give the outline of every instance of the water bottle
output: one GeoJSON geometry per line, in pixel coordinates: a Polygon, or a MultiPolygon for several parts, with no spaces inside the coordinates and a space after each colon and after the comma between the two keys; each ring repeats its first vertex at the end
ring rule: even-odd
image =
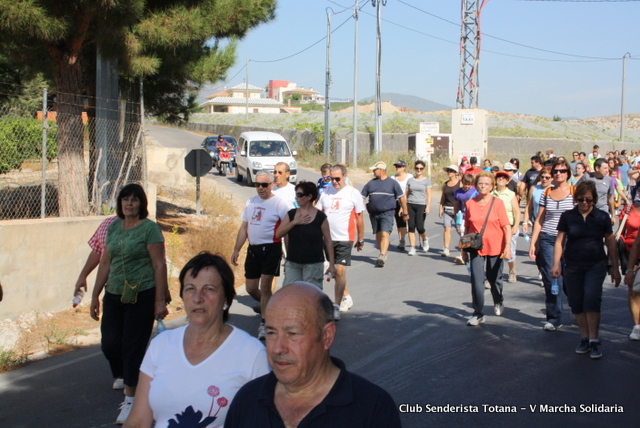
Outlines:
{"type": "Polygon", "coordinates": [[[159,334],[163,332],[167,329],[162,319],[160,318],[157,319],[157,323],[156,330],[158,334],[159,334]]]}
{"type": "Polygon", "coordinates": [[[525,243],[530,243],[531,237],[527,234],[529,233],[524,233],[523,236],[525,243]]]}
{"type": "Polygon", "coordinates": [[[84,295],[84,291],[83,289],[79,289],[74,295],[72,302],[73,309],[74,308],[76,308],[81,302],[84,295]]]}
{"type": "Polygon", "coordinates": [[[466,265],[467,270],[470,276],[471,273],[470,262],[467,262],[466,265]]]}
{"type": "Polygon", "coordinates": [[[551,287],[551,294],[554,295],[558,295],[559,293],[559,291],[558,278],[553,278],[552,284],[551,287]]]}
{"type": "Polygon", "coordinates": [[[329,272],[325,273],[325,280],[328,282],[330,282],[333,277],[331,273],[332,272],[329,272]]]}
{"type": "Polygon", "coordinates": [[[462,211],[458,211],[456,214],[455,221],[456,227],[459,229],[463,222],[463,213],[462,211]]]}

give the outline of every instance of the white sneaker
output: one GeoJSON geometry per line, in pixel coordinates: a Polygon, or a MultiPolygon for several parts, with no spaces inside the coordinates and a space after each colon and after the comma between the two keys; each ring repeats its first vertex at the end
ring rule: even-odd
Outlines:
{"type": "Polygon", "coordinates": [[[454,260],[456,264],[462,265],[466,264],[465,263],[462,258],[461,256],[456,256],[454,260]]]}
{"type": "Polygon", "coordinates": [[[121,390],[125,388],[124,379],[122,378],[115,378],[114,381],[112,388],[112,389],[117,390],[121,390]]]}
{"type": "Polygon", "coordinates": [[[441,254],[442,257],[448,257],[450,253],[449,254],[449,250],[450,249],[446,248],[442,250],[440,254],[441,254]]]}
{"type": "Polygon", "coordinates": [[[127,401],[127,399],[122,403],[121,404],[119,408],[120,412],[116,420],[115,424],[120,425],[124,424],[129,415],[132,408],[133,402],[133,398],[132,396],[131,401],[127,401]]]}
{"type": "Polygon", "coordinates": [[[424,252],[428,252],[429,248],[430,248],[429,243],[429,242],[428,238],[424,238],[422,242],[422,249],[424,252]]]}
{"type": "Polygon", "coordinates": [[[636,341],[640,340],[640,326],[635,325],[633,329],[631,334],[629,335],[629,339],[635,341],[636,341]]]}
{"type": "Polygon", "coordinates": [[[340,306],[340,311],[343,312],[347,312],[353,305],[353,300],[351,296],[349,295],[345,295],[347,296],[343,296],[340,306]]]}
{"type": "Polygon", "coordinates": [[[340,306],[336,304],[334,304],[334,319],[335,321],[339,321],[341,317],[340,310],[340,306]]]}
{"type": "Polygon", "coordinates": [[[265,340],[266,338],[266,331],[265,326],[263,322],[261,322],[258,330],[257,337],[260,340],[265,340]]]}
{"type": "Polygon", "coordinates": [[[410,248],[408,252],[408,256],[414,256],[416,253],[415,247],[408,247],[410,248]]]}

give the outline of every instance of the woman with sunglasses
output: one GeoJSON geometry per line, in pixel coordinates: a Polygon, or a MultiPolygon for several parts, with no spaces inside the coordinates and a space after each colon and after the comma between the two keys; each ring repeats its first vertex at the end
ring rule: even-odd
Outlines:
{"type": "Polygon", "coordinates": [[[407,199],[407,205],[409,217],[408,224],[409,248],[408,255],[412,256],[416,254],[416,244],[415,231],[417,231],[421,238],[423,251],[428,251],[429,247],[428,238],[426,234],[425,224],[426,216],[429,215],[432,196],[432,184],[430,179],[424,175],[425,163],[421,160],[415,161],[415,176],[411,177],[407,182],[405,194],[407,199]]]}
{"type": "Polygon", "coordinates": [[[618,262],[618,255],[609,215],[604,211],[594,208],[594,203],[597,199],[597,191],[594,183],[586,180],[576,188],[574,198],[578,206],[561,214],[557,228],[558,232],[555,243],[551,275],[555,278],[564,277],[564,287],[569,305],[578,325],[581,336],[581,341],[575,352],[579,354],[589,353],[592,359],[599,359],[602,355],[599,337],[599,330],[603,283],[607,273],[607,255],[604,250],[603,239],[607,246],[608,253],[611,257],[612,263],[611,279],[617,287],[620,283],[621,277],[618,262]]]}
{"type": "Polygon", "coordinates": [[[323,282],[325,251],[328,257],[329,265],[328,271],[335,277],[334,253],[329,224],[325,213],[315,208],[313,204],[319,195],[316,185],[311,182],[301,181],[295,187],[295,197],[299,207],[289,211],[276,231],[276,237],[281,238],[288,234],[288,248],[285,267],[285,275],[283,285],[287,285],[297,281],[306,281],[323,289],[323,282]]]}
{"type": "MultiPolygon", "coordinates": [[[[573,194],[573,188],[568,181],[572,173],[566,160],[557,159],[553,164],[551,171],[553,179],[553,186],[548,188],[541,197],[539,210],[534,223],[529,252],[530,258],[536,262],[540,273],[545,291],[546,317],[546,322],[542,328],[546,331],[554,331],[561,327],[562,303],[562,293],[552,290],[552,281],[551,270],[553,266],[553,254],[557,233],[557,227],[561,214],[566,211],[573,209],[574,205],[573,194]]],[[[558,289],[563,290],[562,277],[558,277],[558,289]]]]}

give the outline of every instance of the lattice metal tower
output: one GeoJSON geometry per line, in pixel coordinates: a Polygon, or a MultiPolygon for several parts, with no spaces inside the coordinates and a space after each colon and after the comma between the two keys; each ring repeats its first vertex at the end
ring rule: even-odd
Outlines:
{"type": "Polygon", "coordinates": [[[461,34],[460,45],[460,73],[457,97],[457,108],[461,109],[468,108],[478,108],[478,71],[480,51],[480,13],[483,7],[490,0],[461,0],[462,8],[461,34]]]}

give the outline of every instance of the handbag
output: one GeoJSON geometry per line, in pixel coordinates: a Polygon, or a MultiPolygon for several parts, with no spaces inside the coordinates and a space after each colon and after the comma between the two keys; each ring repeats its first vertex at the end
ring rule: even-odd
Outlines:
{"type": "Polygon", "coordinates": [[[491,212],[493,205],[495,201],[495,197],[493,197],[490,204],[485,220],[480,233],[469,233],[462,236],[459,243],[459,248],[469,251],[478,251],[482,250],[483,246],[483,234],[491,212]]]}

